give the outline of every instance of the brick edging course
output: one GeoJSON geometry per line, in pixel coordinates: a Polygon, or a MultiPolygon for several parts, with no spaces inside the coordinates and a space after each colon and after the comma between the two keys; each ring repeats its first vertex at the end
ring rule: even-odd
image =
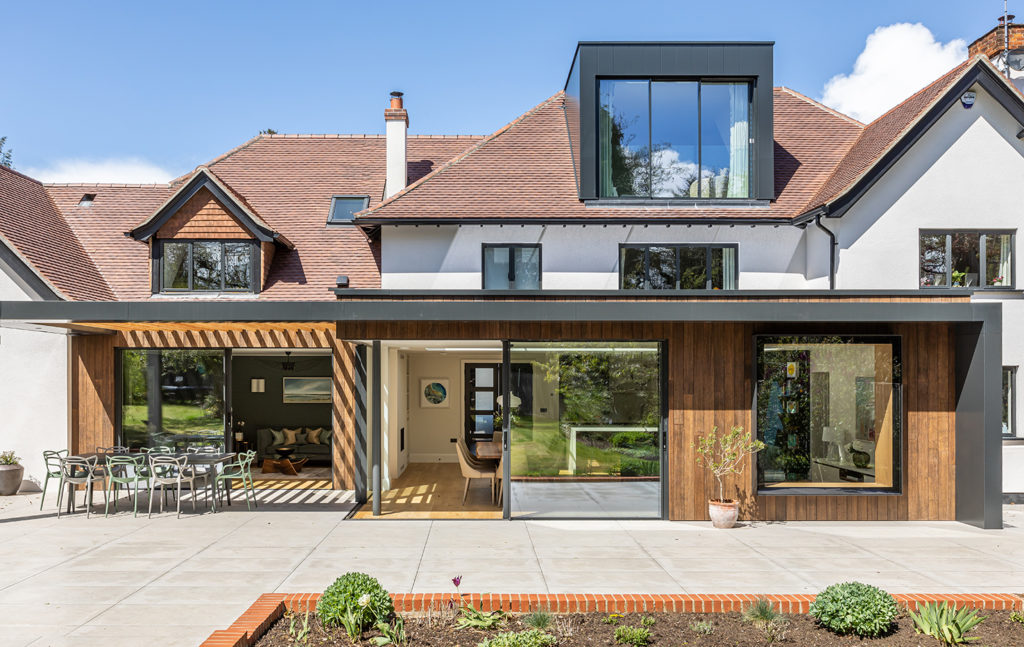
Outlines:
{"type": "MultiPolygon", "coordinates": [[[[777,604],[782,613],[806,614],[816,595],[802,594],[763,595],[748,594],[477,594],[462,595],[461,600],[485,612],[498,610],[515,613],[526,613],[543,610],[559,613],[594,612],[611,613],[675,612],[713,613],[738,612],[756,599],[763,597],[777,604]]],[[[287,611],[302,613],[314,611],[321,594],[296,594],[268,593],[260,596],[228,629],[214,631],[200,647],[250,647],[287,611]]],[[[1024,610],[1024,596],[1013,594],[894,594],[894,598],[903,606],[916,609],[919,605],[930,602],[948,602],[977,609],[998,610],[1024,610]]],[[[460,599],[457,594],[391,594],[397,613],[415,615],[446,608],[460,599]]]]}

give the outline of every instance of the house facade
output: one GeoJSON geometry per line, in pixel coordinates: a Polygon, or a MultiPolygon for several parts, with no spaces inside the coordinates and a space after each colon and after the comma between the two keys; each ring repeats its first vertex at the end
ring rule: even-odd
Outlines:
{"type": "MultiPolygon", "coordinates": [[[[20,289],[0,302],[3,360],[24,361],[33,339],[68,359],[30,367],[66,393],[68,422],[32,437],[80,452],[99,445],[213,444],[270,451],[271,428],[303,428],[309,457],[329,462],[334,487],[352,489],[377,513],[387,513],[384,495],[422,465],[456,465],[463,447],[499,442],[500,517],[705,518],[714,480],[695,464],[694,442],[714,428],[744,427],[768,445],[743,475],[727,480],[725,495],[740,499],[747,519],[954,520],[998,528],[1002,491],[1024,491],[1015,453],[1016,368],[1023,352],[1014,336],[1016,224],[1013,189],[1024,170],[1022,97],[985,57],[971,58],[869,125],[861,124],[773,81],[771,43],[580,43],[563,89],[487,137],[412,137],[401,95],[390,98],[384,137],[261,136],[166,186],[44,185],[0,168],[0,221],[13,285],[68,280],[67,266],[83,267],[95,293],[20,289]],[[67,261],[54,264],[35,224],[42,209],[69,234],[67,261]]],[[[54,407],[36,388],[13,408],[54,407]]]]}

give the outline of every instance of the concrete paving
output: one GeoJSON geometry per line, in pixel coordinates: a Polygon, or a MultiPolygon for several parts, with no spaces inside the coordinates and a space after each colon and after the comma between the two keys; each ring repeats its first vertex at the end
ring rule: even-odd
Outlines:
{"type": "Polygon", "coordinates": [[[140,516],[122,512],[109,518],[78,514],[57,519],[50,502],[41,514],[38,494],[0,498],[0,632],[6,646],[39,646],[198,645],[212,630],[226,627],[262,592],[320,592],[337,576],[352,569],[371,573],[393,592],[452,592],[451,577],[462,574],[462,592],[708,593],[814,593],[830,583],[852,579],[873,583],[894,592],[1024,592],[1024,506],[1006,506],[1004,531],[985,531],[955,523],[759,523],[719,532],[706,523],[651,521],[346,521],[351,504],[348,494],[328,493],[315,500],[304,494],[262,492],[260,510],[249,512],[237,504],[222,513],[140,516]]]}

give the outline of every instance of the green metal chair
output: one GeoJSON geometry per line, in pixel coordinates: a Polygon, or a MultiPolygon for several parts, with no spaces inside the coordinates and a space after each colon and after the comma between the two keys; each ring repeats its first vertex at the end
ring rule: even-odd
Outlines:
{"type": "Polygon", "coordinates": [[[104,517],[108,516],[110,499],[113,498],[115,512],[117,512],[117,499],[119,486],[126,486],[133,501],[133,516],[137,517],[139,480],[149,481],[148,476],[144,479],[141,475],[141,467],[147,457],[140,455],[131,456],[117,455],[110,455],[106,457],[107,475],[107,491],[112,490],[112,496],[106,496],[104,517]]]}
{"type": "MultiPolygon", "coordinates": [[[[255,502],[256,497],[251,470],[251,466],[256,456],[256,451],[250,451],[239,454],[236,462],[226,464],[216,478],[219,493],[226,492],[225,488],[230,488],[233,480],[241,480],[247,504],[247,509],[251,511],[254,506],[258,507],[255,502]],[[252,494],[252,501],[250,504],[250,490],[252,494]]],[[[215,513],[219,496],[214,499],[213,509],[215,513]]]]}
{"type": "Polygon", "coordinates": [[[56,478],[59,482],[59,488],[63,488],[63,475],[61,469],[61,459],[65,457],[70,453],[68,449],[54,451],[48,450],[43,452],[46,472],[42,489],[42,494],[40,506],[41,511],[44,504],[47,485],[50,478],[56,478]]]}

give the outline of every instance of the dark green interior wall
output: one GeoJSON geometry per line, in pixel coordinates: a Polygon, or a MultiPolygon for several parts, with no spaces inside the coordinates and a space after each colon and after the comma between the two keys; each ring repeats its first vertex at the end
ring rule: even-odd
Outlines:
{"type": "Polygon", "coordinates": [[[265,356],[235,355],[232,359],[232,409],[234,422],[245,421],[245,440],[255,441],[255,429],[264,427],[331,426],[331,404],[285,404],[282,400],[282,377],[330,377],[332,373],[331,357],[327,356],[292,356],[291,361],[295,362],[295,370],[284,372],[281,366],[284,356],[265,356]],[[265,393],[251,393],[251,378],[263,378],[265,382],[265,393]]]}

